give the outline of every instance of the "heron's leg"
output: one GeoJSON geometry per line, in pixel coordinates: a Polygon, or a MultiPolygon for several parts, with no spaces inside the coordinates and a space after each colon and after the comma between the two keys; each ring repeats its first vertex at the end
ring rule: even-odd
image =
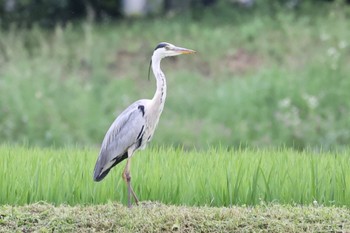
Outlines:
{"type": "Polygon", "coordinates": [[[128,190],[128,205],[129,209],[131,206],[130,194],[132,194],[136,204],[138,205],[138,198],[137,198],[135,193],[131,185],[131,177],[130,170],[131,158],[128,158],[126,164],[123,174],[123,179],[126,181],[128,190]]]}

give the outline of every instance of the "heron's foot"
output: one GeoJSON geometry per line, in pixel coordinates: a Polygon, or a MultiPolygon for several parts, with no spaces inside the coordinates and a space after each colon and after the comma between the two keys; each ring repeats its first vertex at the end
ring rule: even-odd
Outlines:
{"type": "Polygon", "coordinates": [[[132,194],[136,205],[139,205],[139,200],[136,195],[131,186],[131,194],[132,194]]]}
{"type": "Polygon", "coordinates": [[[122,175],[123,178],[127,185],[128,193],[128,207],[131,208],[131,195],[132,195],[136,204],[137,206],[139,202],[139,201],[131,185],[131,181],[130,166],[130,159],[128,159],[126,165],[126,166],[122,175]]]}
{"type": "Polygon", "coordinates": [[[125,181],[127,185],[128,193],[127,192],[128,196],[128,206],[130,209],[132,205],[131,204],[131,195],[133,196],[135,204],[138,205],[139,203],[139,201],[131,185],[131,177],[129,173],[128,172],[124,172],[123,174],[123,178],[125,181]]]}
{"type": "Polygon", "coordinates": [[[135,204],[138,205],[139,205],[139,201],[134,191],[133,190],[133,189],[130,182],[127,183],[128,187],[128,207],[130,208],[132,207],[131,202],[131,195],[133,196],[135,204]]]}

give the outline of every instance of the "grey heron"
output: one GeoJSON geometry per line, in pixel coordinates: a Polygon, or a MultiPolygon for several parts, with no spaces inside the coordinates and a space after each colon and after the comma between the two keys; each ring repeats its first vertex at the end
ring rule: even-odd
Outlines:
{"type": "Polygon", "coordinates": [[[156,81],[157,89],[152,99],[142,99],[135,102],[128,107],[117,117],[108,130],[103,140],[98,158],[94,170],[94,181],[101,181],[109,172],[112,168],[122,161],[127,159],[125,168],[123,172],[122,176],[127,185],[128,203],[128,207],[132,207],[130,198],[131,194],[138,205],[138,199],[131,185],[130,160],[136,150],[140,149],[144,149],[149,141],[151,140],[163,109],[166,97],[166,81],[165,76],[160,67],[161,60],[166,57],[194,53],[194,50],[178,47],[166,42],[162,42],[156,46],[151,59],[150,68],[152,68],[156,81]]]}

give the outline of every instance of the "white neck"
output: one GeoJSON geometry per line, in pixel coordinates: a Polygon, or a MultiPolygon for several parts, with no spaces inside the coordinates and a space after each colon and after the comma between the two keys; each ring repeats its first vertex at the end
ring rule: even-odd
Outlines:
{"type": "Polygon", "coordinates": [[[166,93],[167,89],[165,76],[160,67],[160,65],[161,59],[157,56],[153,55],[152,58],[152,68],[154,75],[156,79],[157,88],[153,98],[152,101],[155,106],[159,106],[160,113],[163,109],[166,97],[166,93]]]}

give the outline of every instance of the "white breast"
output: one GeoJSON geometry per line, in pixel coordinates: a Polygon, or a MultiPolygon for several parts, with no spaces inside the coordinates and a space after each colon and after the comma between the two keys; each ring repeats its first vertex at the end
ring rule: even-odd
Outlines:
{"type": "Polygon", "coordinates": [[[140,149],[145,149],[146,145],[152,138],[155,130],[158,124],[160,117],[161,114],[163,110],[164,104],[164,102],[159,104],[159,105],[151,103],[153,102],[151,101],[146,105],[145,114],[146,121],[145,130],[143,137],[142,143],[140,149]]]}

